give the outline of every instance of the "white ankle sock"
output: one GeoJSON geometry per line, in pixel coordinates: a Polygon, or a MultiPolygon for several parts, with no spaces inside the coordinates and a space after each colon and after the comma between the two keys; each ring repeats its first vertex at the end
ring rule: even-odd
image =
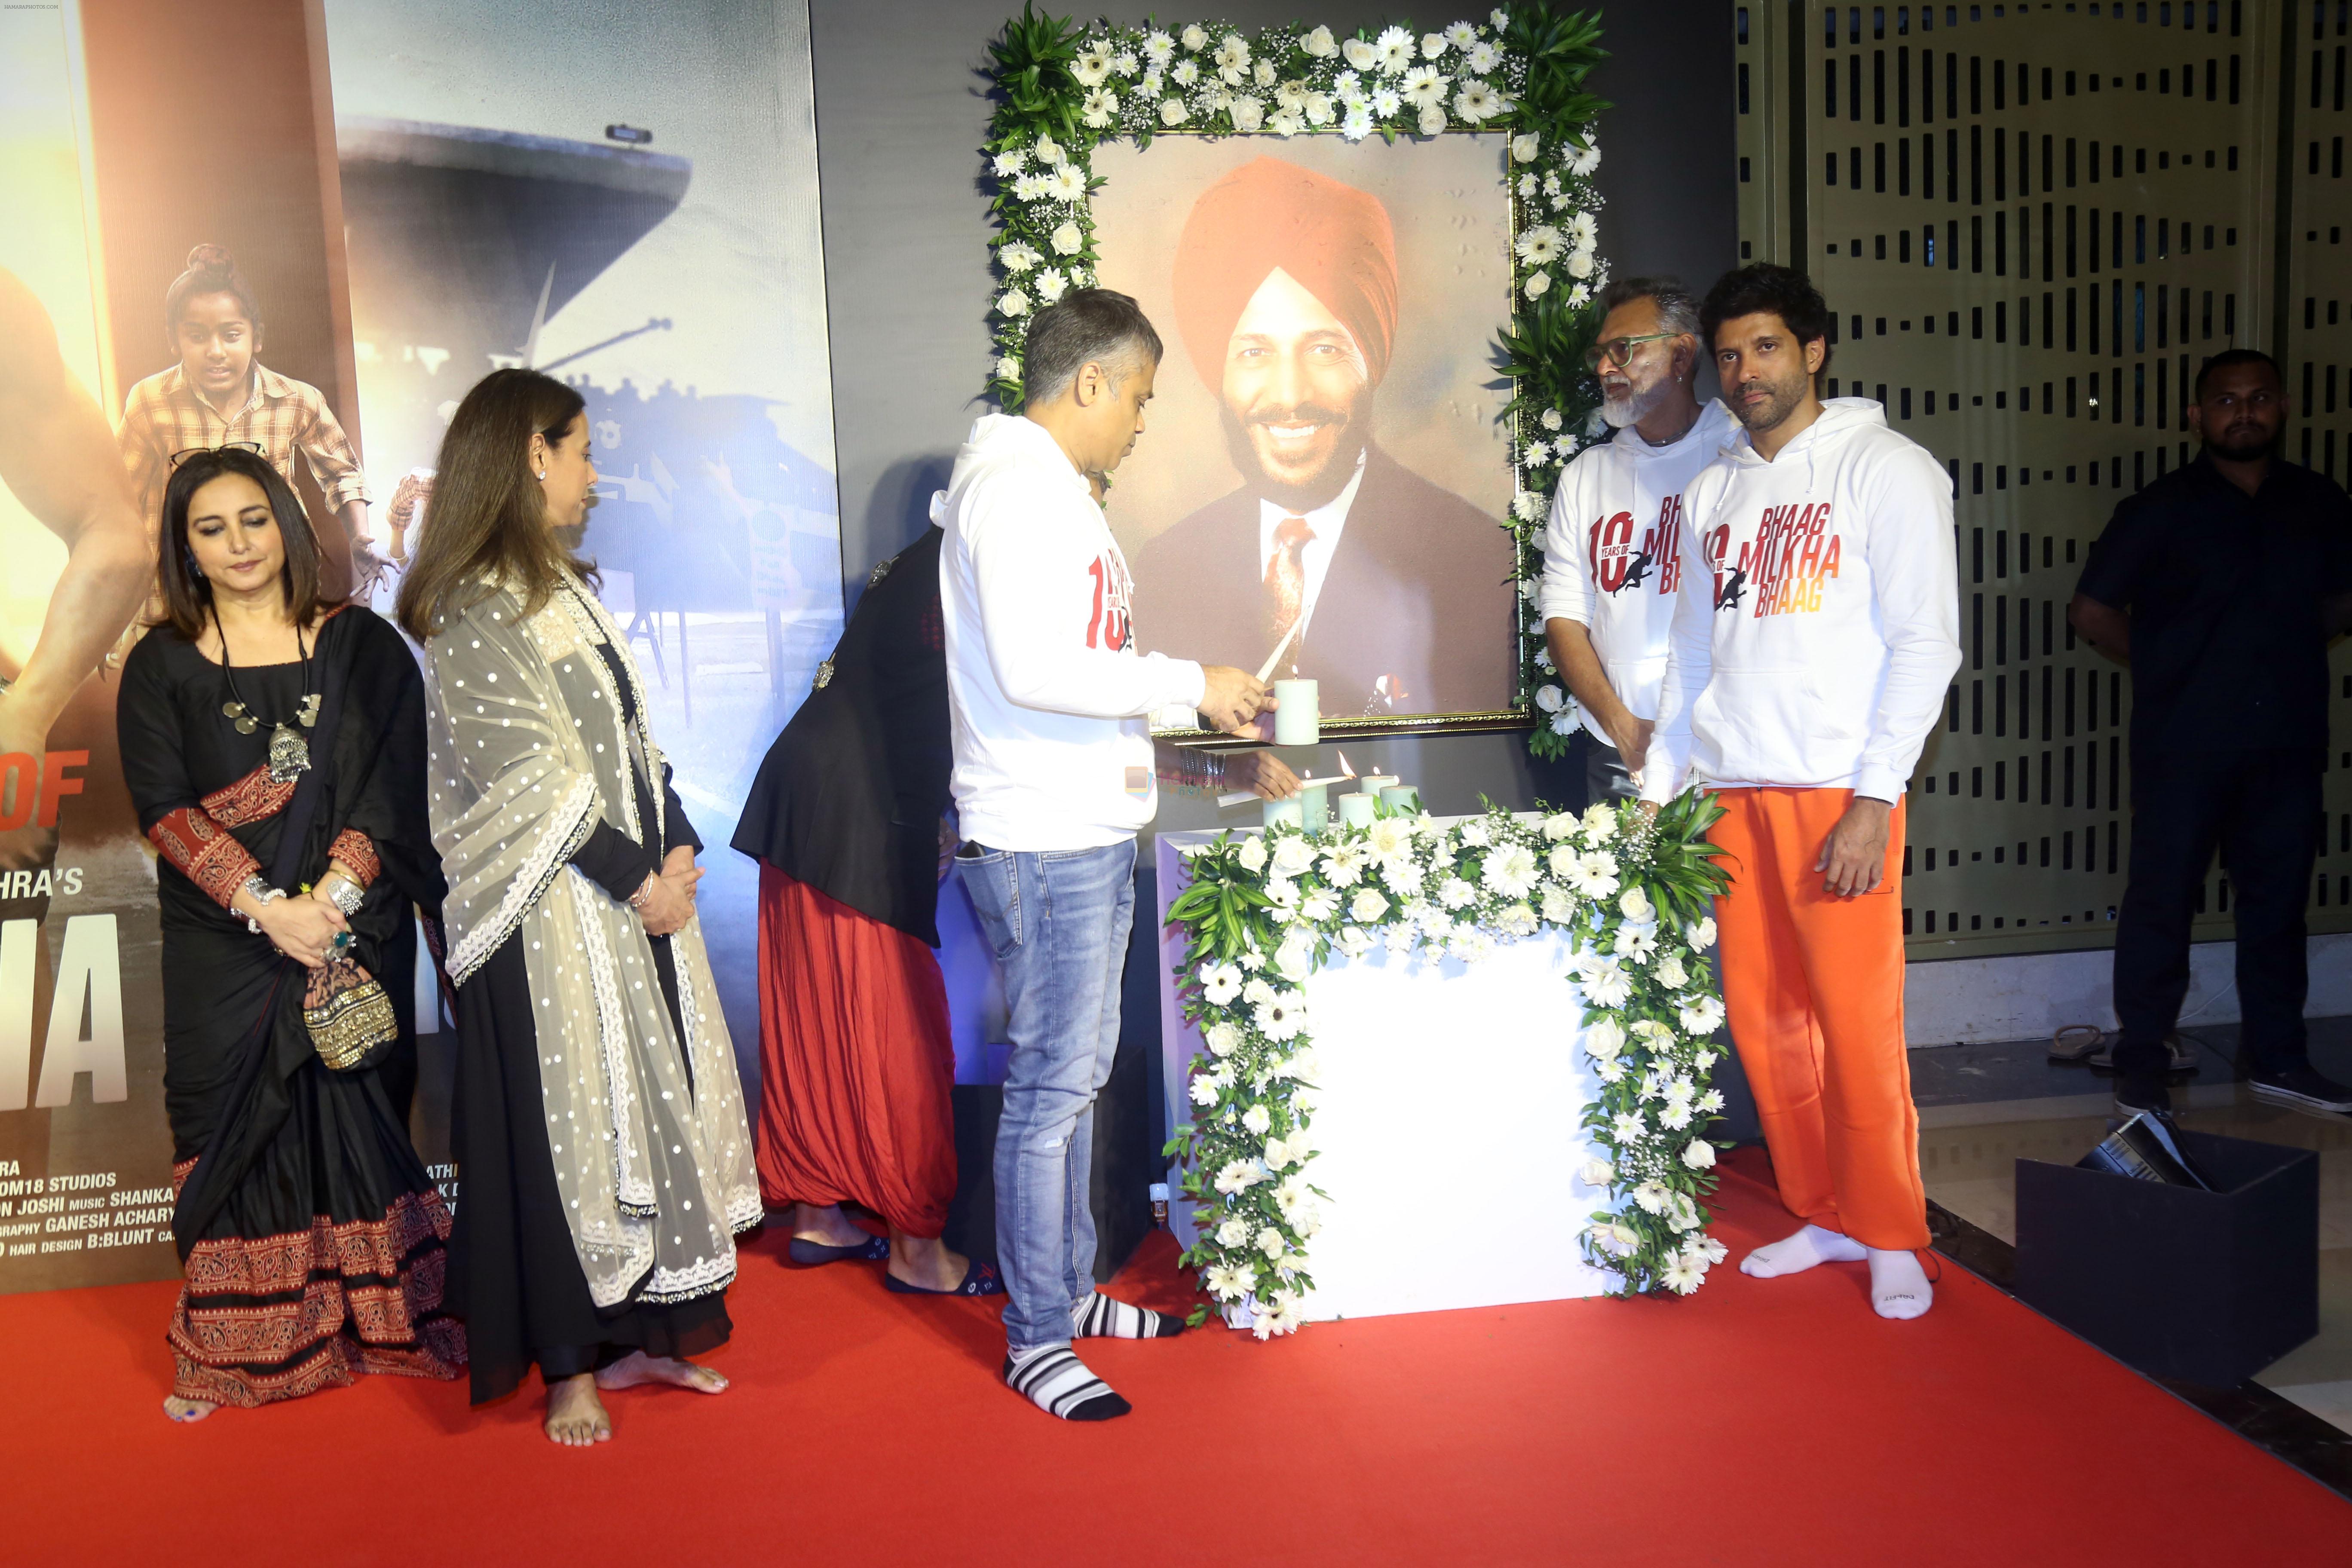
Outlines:
{"type": "Polygon", "coordinates": [[[1074,1337],[1105,1337],[1135,1340],[1173,1336],[1181,1332],[1185,1325],[1182,1319],[1122,1302],[1096,1290],[1073,1307],[1072,1318],[1074,1337]]]}
{"type": "Polygon", "coordinates": [[[1740,1271],[1756,1278],[1771,1278],[1802,1271],[1825,1262],[1863,1261],[1867,1250],[1850,1237],[1811,1224],[1783,1240],[1755,1248],[1741,1260],[1740,1271]]]}
{"type": "Polygon", "coordinates": [[[1048,1414],[1066,1420],[1099,1421],[1128,1414],[1132,1407],[1091,1372],[1066,1345],[1052,1345],[1008,1354],[1003,1372],[1009,1385],[1048,1414]]]}
{"type": "Polygon", "coordinates": [[[1882,1317],[1897,1320],[1916,1318],[1926,1313],[1932,1303],[1933,1289],[1916,1254],[1908,1251],[1868,1250],[1874,1310],[1882,1317]]]}

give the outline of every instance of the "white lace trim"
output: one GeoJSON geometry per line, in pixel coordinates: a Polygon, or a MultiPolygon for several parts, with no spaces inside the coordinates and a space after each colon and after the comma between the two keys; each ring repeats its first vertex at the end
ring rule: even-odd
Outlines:
{"type": "MultiPolygon", "coordinates": [[[[680,1017],[686,1031],[685,1046],[698,1085],[714,1085],[723,1081],[717,1074],[721,1070],[731,1076],[735,1069],[731,1056],[722,1063],[715,1059],[715,1047],[703,1025],[697,984],[708,968],[698,914],[678,935],[688,940],[674,943],[674,952],[685,962],[678,964],[678,995],[680,1017]]],[[[765,1206],[755,1184],[744,1184],[724,1194],[725,1211],[730,1234],[743,1231],[763,1220],[765,1206]]],[[[697,1118],[707,1141],[713,1130],[700,1113],[706,1097],[697,1094],[697,1118]]],[[[723,1180],[720,1171],[721,1152],[713,1150],[713,1178],[723,1180]]]]}
{"type": "MultiPolygon", "coordinates": [[[[658,1212],[650,1173],[636,1165],[633,1129],[635,1122],[635,1087],[628,1070],[628,1021],[615,977],[613,957],[595,909],[590,908],[579,921],[582,943],[596,1001],[599,1047],[604,1066],[614,1145],[614,1159],[616,1200],[623,1213],[635,1218],[651,1218],[658,1212]]],[[[574,867],[575,900],[594,885],[574,867]]]]}
{"type": "MultiPolygon", "coordinates": [[[[636,717],[634,724],[625,726],[624,744],[633,740],[646,766],[648,786],[659,801],[666,760],[651,733],[649,700],[625,634],[601,601],[582,585],[564,595],[582,636],[592,642],[613,647],[629,689],[630,709],[636,717]]],[[[635,810],[633,771],[624,767],[622,784],[630,837],[646,842],[635,810]]],[[[656,808],[652,841],[658,858],[667,855],[666,814],[656,808]]]]}
{"type": "Polygon", "coordinates": [[[510,882],[492,919],[469,930],[449,956],[447,967],[453,985],[462,984],[480,967],[537,904],[572,855],[585,842],[598,817],[598,797],[593,776],[579,779],[553,808],[531,852],[510,882]]]}

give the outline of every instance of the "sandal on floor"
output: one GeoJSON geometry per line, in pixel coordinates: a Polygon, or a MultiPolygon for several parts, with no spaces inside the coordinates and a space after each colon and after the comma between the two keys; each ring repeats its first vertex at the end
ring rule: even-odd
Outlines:
{"type": "Polygon", "coordinates": [[[988,1264],[968,1259],[967,1270],[960,1286],[947,1289],[937,1289],[909,1284],[885,1271],[885,1289],[895,1293],[940,1296],[983,1297],[1003,1294],[1003,1287],[994,1268],[988,1264]]]}
{"type": "Polygon", "coordinates": [[[836,1247],[794,1237],[788,1244],[788,1256],[793,1263],[805,1267],[856,1260],[884,1260],[889,1257],[889,1242],[886,1237],[874,1237],[860,1244],[836,1247]]]}

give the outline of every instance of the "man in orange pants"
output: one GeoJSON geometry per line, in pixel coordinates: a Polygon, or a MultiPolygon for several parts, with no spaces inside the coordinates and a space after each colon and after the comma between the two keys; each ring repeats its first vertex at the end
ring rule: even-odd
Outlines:
{"type": "Polygon", "coordinates": [[[1685,565],[1656,730],[1643,769],[1643,799],[1663,804],[1690,779],[1715,790],[1725,812],[1715,831],[1733,882],[1717,907],[1727,1019],[1759,1112],[1782,1200],[1805,1226],[1743,1258],[1743,1272],[1770,1278],[1830,1261],[1869,1262],[1874,1310],[1888,1319],[1920,1316],[1933,1297],[1916,1254],[1928,1244],[1904,1040],[1899,893],[1904,789],[1960,661],[1950,483],[1926,450],[1888,429],[1875,402],[1817,397],[1832,319],[1822,298],[1800,274],[1760,264],[1728,274],[1708,293],[1701,325],[1741,435],[1686,490],[1685,565]]]}

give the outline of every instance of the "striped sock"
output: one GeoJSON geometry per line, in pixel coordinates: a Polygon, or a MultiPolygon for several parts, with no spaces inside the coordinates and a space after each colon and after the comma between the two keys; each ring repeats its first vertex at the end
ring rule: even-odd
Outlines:
{"type": "Polygon", "coordinates": [[[1008,1385],[1051,1415],[1072,1421],[1103,1421],[1129,1413],[1131,1406],[1092,1373],[1066,1345],[1052,1345],[1008,1354],[1003,1372],[1008,1385]]]}
{"type": "Polygon", "coordinates": [[[1104,1337],[1132,1340],[1171,1337],[1184,1331],[1183,1319],[1122,1302],[1096,1290],[1073,1308],[1073,1330],[1075,1337],[1104,1337]]]}

